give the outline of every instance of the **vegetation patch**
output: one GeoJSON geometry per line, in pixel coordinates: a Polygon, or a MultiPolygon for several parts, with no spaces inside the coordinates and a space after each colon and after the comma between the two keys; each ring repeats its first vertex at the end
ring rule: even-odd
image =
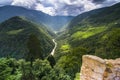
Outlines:
{"type": "Polygon", "coordinates": [[[60,49],[64,52],[69,52],[70,50],[70,45],[69,44],[66,44],[62,45],[60,49]]]}
{"type": "Polygon", "coordinates": [[[19,29],[17,30],[12,30],[7,32],[7,34],[12,35],[18,34],[19,33],[23,31],[25,29],[19,29]]]}
{"type": "Polygon", "coordinates": [[[78,31],[71,35],[73,36],[70,36],[74,39],[84,39],[94,35],[101,32],[106,30],[106,27],[87,27],[89,28],[82,29],[79,31],[78,31]]]}

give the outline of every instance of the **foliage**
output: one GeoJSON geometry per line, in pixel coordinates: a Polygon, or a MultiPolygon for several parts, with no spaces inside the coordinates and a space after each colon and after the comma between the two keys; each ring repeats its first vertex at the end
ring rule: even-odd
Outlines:
{"type": "Polygon", "coordinates": [[[20,78],[22,75],[18,68],[18,64],[16,60],[12,58],[9,59],[5,58],[1,58],[0,61],[0,80],[20,80],[20,78]]]}
{"type": "Polygon", "coordinates": [[[49,55],[47,59],[49,62],[52,68],[53,68],[56,63],[55,59],[53,55],[49,55]]]}
{"type": "Polygon", "coordinates": [[[37,59],[33,62],[33,66],[31,68],[30,64],[31,65],[29,61],[25,61],[24,59],[17,60],[12,58],[0,58],[0,80],[71,80],[71,77],[65,73],[65,71],[63,69],[59,68],[55,67],[57,68],[52,68],[48,61],[47,60],[43,60],[37,59]]]}
{"type": "Polygon", "coordinates": [[[81,68],[82,61],[81,57],[86,54],[86,49],[81,47],[77,47],[77,48],[72,49],[70,53],[65,55],[61,57],[60,58],[57,63],[56,66],[57,67],[64,69],[68,75],[69,75],[73,78],[72,79],[74,78],[76,73],[80,71],[80,66],[81,68]]]}
{"type": "Polygon", "coordinates": [[[32,65],[32,64],[34,60],[34,59],[41,58],[39,59],[44,59],[42,52],[43,52],[41,46],[39,39],[33,34],[31,36],[30,34],[27,44],[27,46],[29,50],[29,53],[25,56],[27,56],[26,59],[30,61],[31,61],[31,67],[32,65]]]}
{"type": "Polygon", "coordinates": [[[64,52],[64,53],[68,53],[70,50],[70,45],[69,44],[65,44],[61,46],[60,50],[64,52]]]}
{"type": "Polygon", "coordinates": [[[74,80],[80,80],[80,73],[76,73],[76,76],[74,80]]]}

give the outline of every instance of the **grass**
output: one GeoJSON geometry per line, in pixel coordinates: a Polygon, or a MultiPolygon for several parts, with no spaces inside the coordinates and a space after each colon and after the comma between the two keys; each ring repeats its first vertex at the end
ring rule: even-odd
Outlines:
{"type": "Polygon", "coordinates": [[[74,39],[79,39],[77,38],[81,39],[84,39],[94,35],[103,31],[106,30],[106,27],[89,27],[82,29],[76,32],[72,35],[70,36],[74,39]]]}

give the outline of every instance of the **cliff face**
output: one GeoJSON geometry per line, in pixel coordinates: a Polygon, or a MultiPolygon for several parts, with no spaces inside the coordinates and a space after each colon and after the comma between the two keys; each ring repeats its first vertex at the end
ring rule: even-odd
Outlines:
{"type": "Polygon", "coordinates": [[[120,80],[120,58],[115,60],[110,60],[102,59],[98,57],[90,55],[84,55],[83,58],[83,63],[81,69],[81,74],[80,78],[82,78],[79,80],[120,80]]]}

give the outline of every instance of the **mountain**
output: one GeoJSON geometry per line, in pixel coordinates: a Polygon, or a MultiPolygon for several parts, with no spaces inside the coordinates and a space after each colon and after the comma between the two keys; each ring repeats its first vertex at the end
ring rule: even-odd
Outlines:
{"type": "MultiPolygon", "coordinates": [[[[47,30],[45,30],[43,25],[38,25],[27,20],[23,17],[21,17],[15,16],[17,17],[13,17],[5,21],[0,24],[0,57],[4,57],[8,56],[16,58],[26,58],[26,57],[30,52],[34,48],[37,52],[37,48],[41,48],[38,50],[42,53],[40,54],[36,54],[38,57],[42,55],[44,57],[48,56],[50,53],[54,45],[52,41],[52,39],[50,35],[48,34],[47,30]]],[[[31,53],[34,55],[35,55],[35,53],[31,53]]]]}
{"type": "Polygon", "coordinates": [[[108,7],[106,7],[102,8],[93,10],[88,12],[86,12],[77,16],[70,22],[69,27],[69,28],[74,27],[80,24],[83,25],[81,24],[85,25],[86,23],[89,24],[94,25],[94,26],[107,24],[118,20],[120,17],[119,13],[120,15],[120,8],[119,10],[120,6],[120,3],[118,3],[112,6],[108,7]]]}
{"type": "Polygon", "coordinates": [[[58,46],[57,51],[55,56],[58,62],[56,63],[60,66],[59,67],[63,68],[66,72],[70,73],[70,74],[73,78],[77,72],[78,73],[80,71],[80,67],[82,62],[82,56],[87,54],[94,55],[104,58],[111,58],[109,59],[119,58],[120,56],[120,14],[120,3],[119,3],[112,6],[98,9],[87,12],[84,13],[77,16],[71,21],[66,30],[67,31],[62,32],[57,39],[58,43],[58,46]]]}
{"type": "Polygon", "coordinates": [[[74,16],[51,16],[42,12],[34,10],[27,9],[22,7],[14,6],[2,6],[4,7],[0,7],[0,22],[1,22],[9,18],[16,16],[23,16],[35,22],[40,23],[41,23],[46,26],[56,31],[60,30],[63,26],[69,22],[73,17],[74,16]]]}
{"type": "Polygon", "coordinates": [[[87,12],[79,15],[72,20],[68,27],[69,30],[67,34],[69,34],[69,42],[72,47],[83,47],[87,49],[88,50],[88,54],[91,54],[99,56],[105,58],[116,58],[120,56],[119,53],[120,53],[119,49],[120,45],[119,40],[120,36],[119,32],[120,28],[120,3],[119,3],[112,6],[98,9],[87,12]],[[108,55],[109,53],[109,57],[108,55]]]}

